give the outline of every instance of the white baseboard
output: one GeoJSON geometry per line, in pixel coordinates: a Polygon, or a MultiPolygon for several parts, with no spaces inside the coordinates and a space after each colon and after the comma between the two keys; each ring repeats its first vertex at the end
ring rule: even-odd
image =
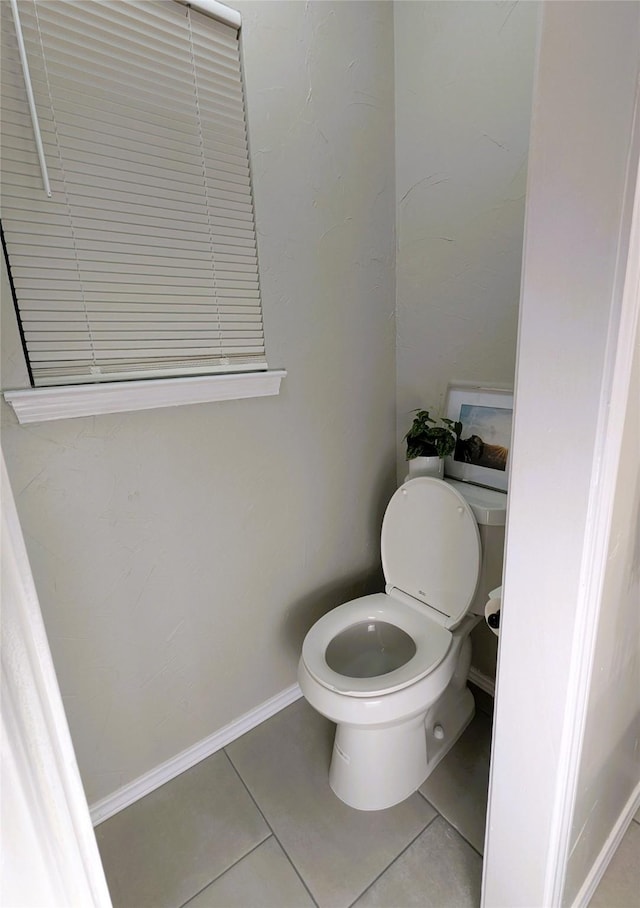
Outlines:
{"type": "Polygon", "coordinates": [[[586,908],[592,897],[631,822],[640,805],[640,781],[634,790],[602,848],[573,903],[572,908],[586,908]]]}
{"type": "Polygon", "coordinates": [[[468,681],[472,683],[493,697],[495,697],[495,680],[471,666],[469,672],[468,681]]]}
{"type": "MultiPolygon", "coordinates": [[[[90,815],[94,826],[104,821],[224,747],[275,714],[300,698],[302,693],[298,684],[296,683],[206,738],[200,741],[109,795],[90,806],[90,815]]],[[[471,666],[468,680],[492,696],[495,694],[495,681],[471,666]]]]}
{"type": "Polygon", "coordinates": [[[302,694],[298,683],[292,685],[211,735],[185,750],[97,802],[90,806],[90,814],[94,826],[117,813],[227,745],[300,698],[302,694]]]}

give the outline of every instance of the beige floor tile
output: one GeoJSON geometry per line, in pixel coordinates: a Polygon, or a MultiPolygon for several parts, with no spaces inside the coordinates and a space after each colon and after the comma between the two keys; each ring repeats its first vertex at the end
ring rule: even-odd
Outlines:
{"type": "Polygon", "coordinates": [[[333,725],[313,711],[304,700],[300,700],[229,746],[227,751],[285,850],[293,862],[319,905],[337,908],[351,904],[426,826],[435,815],[433,810],[417,793],[401,804],[384,811],[363,812],[347,807],[332,792],[328,783],[328,773],[333,737],[333,725]]]}
{"type": "Polygon", "coordinates": [[[394,905],[406,908],[475,908],[480,904],[482,860],[476,852],[446,821],[438,817],[418,838],[364,894],[355,904],[353,908],[389,908],[394,905]]]}
{"type": "Polygon", "coordinates": [[[227,871],[192,900],[184,908],[260,908],[314,908],[314,903],[277,841],[272,836],[227,871]]]}
{"type": "Polygon", "coordinates": [[[640,825],[632,821],[621,843],[613,857],[589,904],[589,908],[637,908],[640,904],[640,825]]]}
{"type": "Polygon", "coordinates": [[[267,837],[270,831],[224,753],[218,752],[97,827],[96,833],[114,908],[176,908],[197,893],[267,837]]]}
{"type": "Polygon", "coordinates": [[[482,854],[483,849],[488,787],[491,740],[491,720],[484,713],[478,712],[456,744],[422,786],[420,791],[436,809],[452,825],[482,854]]]}

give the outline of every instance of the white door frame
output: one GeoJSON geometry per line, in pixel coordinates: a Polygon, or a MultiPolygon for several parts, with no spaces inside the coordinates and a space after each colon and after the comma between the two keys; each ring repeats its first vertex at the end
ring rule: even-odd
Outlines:
{"type": "MultiPolygon", "coordinates": [[[[589,697],[602,605],[602,595],[607,567],[617,478],[627,411],[638,389],[630,385],[640,317],[640,109],[637,94],[625,195],[625,202],[618,253],[617,276],[623,287],[621,311],[612,313],[601,398],[599,404],[597,437],[592,488],[589,502],[580,587],[566,704],[566,717],[562,742],[545,891],[545,905],[560,905],[563,899],[581,762],[588,715],[589,697]]],[[[594,868],[591,894],[606,865],[601,867],[594,868]]],[[[629,820],[636,807],[635,793],[628,805],[629,820]]],[[[601,855],[608,860],[614,852],[609,848],[601,855]]],[[[624,832],[624,816],[619,828],[624,832]]]]}
{"type": "MultiPolygon", "coordinates": [[[[631,378],[640,309],[640,116],[637,85],[621,211],[614,225],[609,190],[616,187],[610,164],[603,167],[603,182],[590,197],[587,180],[600,180],[597,162],[591,174],[570,156],[580,142],[596,134],[603,107],[590,97],[591,86],[580,78],[593,64],[602,73],[618,51],[600,4],[550,4],[554,28],[545,34],[551,49],[543,60],[546,97],[553,91],[563,91],[563,48],[577,41],[577,57],[570,62],[575,104],[583,110],[575,116],[578,137],[569,134],[567,145],[555,155],[564,125],[557,110],[555,120],[543,117],[546,133],[537,133],[535,115],[532,133],[532,159],[537,181],[528,197],[523,272],[520,347],[527,346],[527,358],[518,358],[514,459],[520,438],[535,446],[534,428],[559,448],[542,463],[521,458],[518,470],[512,463],[510,498],[513,508],[507,529],[503,615],[483,880],[484,908],[566,905],[565,886],[595,651],[625,415],[632,400],[631,378]],[[562,349],[544,341],[545,332],[561,335],[571,364],[580,363],[581,326],[585,310],[609,315],[599,344],[586,329],[585,359],[594,353],[593,369],[573,373],[560,362],[535,360],[530,353],[550,349],[562,356],[562,349]],[[595,429],[587,455],[571,449],[571,430],[564,437],[558,411],[573,404],[595,429]],[[576,217],[575,238],[558,234],[567,262],[554,258],[554,219],[566,217],[565,227],[576,217]],[[575,386],[583,374],[598,386],[590,400],[575,386]],[[554,280],[562,283],[556,321],[553,314],[554,280]],[[607,257],[605,236],[617,238],[617,243],[607,257]],[[604,221],[583,229],[580,216],[604,221]],[[580,496],[576,492],[573,473],[581,469],[580,496]],[[590,297],[588,283],[593,277],[601,282],[590,297]],[[527,248],[533,249],[534,268],[528,271],[527,248]],[[526,400],[518,398],[518,385],[527,388],[526,400]],[[589,23],[581,32],[583,10],[589,23]],[[569,515],[576,515],[574,537],[569,515]],[[553,271],[547,282],[544,269],[553,271]],[[587,197],[586,211],[579,205],[587,197]]],[[[576,906],[587,902],[637,804],[637,787],[576,897],[576,906]]],[[[621,84],[631,97],[630,67],[623,62],[607,89],[613,107],[621,84]]],[[[603,118],[617,128],[613,139],[619,151],[631,106],[603,118]]]]}
{"type": "Polygon", "coordinates": [[[1,492],[2,496],[2,621],[2,728],[1,751],[2,794],[1,807],[2,853],[0,868],[0,903],[17,908],[66,908],[73,906],[110,908],[111,902],[75,757],[12,492],[2,456],[1,492]]]}

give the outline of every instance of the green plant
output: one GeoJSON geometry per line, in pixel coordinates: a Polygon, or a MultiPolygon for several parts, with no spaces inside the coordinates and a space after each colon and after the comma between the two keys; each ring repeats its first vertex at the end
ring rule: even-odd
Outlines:
{"type": "Polygon", "coordinates": [[[443,458],[453,453],[455,447],[462,430],[462,424],[446,418],[433,419],[430,415],[429,411],[418,409],[415,416],[411,427],[405,437],[407,444],[407,461],[421,456],[443,458]]]}

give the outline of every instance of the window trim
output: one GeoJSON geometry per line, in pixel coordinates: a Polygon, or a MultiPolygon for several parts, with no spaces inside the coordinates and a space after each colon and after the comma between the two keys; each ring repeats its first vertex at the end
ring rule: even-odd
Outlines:
{"type": "Polygon", "coordinates": [[[216,0],[176,0],[183,5],[189,5],[200,12],[239,30],[241,29],[242,20],[240,12],[216,0]]]}
{"type": "Polygon", "coordinates": [[[4,398],[13,409],[20,424],[113,413],[118,413],[219,401],[278,395],[282,379],[287,375],[287,370],[267,370],[267,371],[191,377],[154,379],[20,389],[4,391],[4,398]]]}

